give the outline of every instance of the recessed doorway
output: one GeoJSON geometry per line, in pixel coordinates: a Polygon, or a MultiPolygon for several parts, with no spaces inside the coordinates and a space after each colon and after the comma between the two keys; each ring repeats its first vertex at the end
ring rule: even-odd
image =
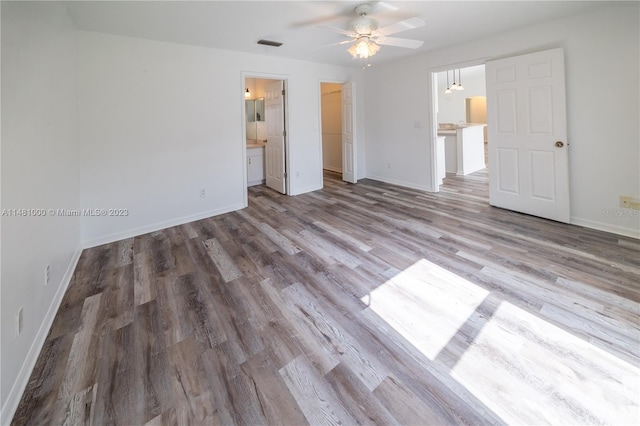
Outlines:
{"type": "Polygon", "coordinates": [[[323,82],[321,85],[321,132],[322,154],[322,167],[324,172],[331,172],[335,175],[339,175],[341,179],[343,170],[342,155],[342,84],[338,83],[331,83],[323,82]]]}

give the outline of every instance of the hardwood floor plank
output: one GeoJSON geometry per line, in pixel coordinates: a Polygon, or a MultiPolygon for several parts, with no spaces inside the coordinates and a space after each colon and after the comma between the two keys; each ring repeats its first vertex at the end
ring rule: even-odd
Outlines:
{"type": "Polygon", "coordinates": [[[211,258],[225,281],[228,282],[242,276],[242,272],[237,266],[232,259],[224,249],[217,239],[211,238],[203,242],[211,258]]]}
{"type": "Polygon", "coordinates": [[[320,424],[337,425],[354,423],[353,419],[338,397],[332,389],[326,385],[324,380],[313,368],[309,362],[301,355],[282,368],[280,372],[289,390],[295,399],[310,424],[320,424]]]}
{"type": "Polygon", "coordinates": [[[209,424],[220,423],[214,403],[214,398],[207,382],[207,376],[201,366],[201,360],[204,353],[192,335],[168,348],[169,365],[172,372],[170,383],[171,389],[174,396],[174,405],[178,418],[186,419],[188,424],[209,424]]]}
{"type": "Polygon", "coordinates": [[[353,371],[342,364],[341,363],[324,376],[331,388],[335,391],[336,395],[345,407],[353,417],[353,423],[363,425],[367,424],[374,425],[391,425],[400,424],[390,413],[385,407],[364,385],[353,371]]]}
{"type": "Polygon", "coordinates": [[[137,306],[149,302],[155,298],[155,293],[152,281],[149,264],[149,256],[147,252],[141,252],[134,255],[134,304],[137,306]]]}
{"type": "Polygon", "coordinates": [[[265,350],[253,356],[241,365],[243,372],[253,381],[256,393],[258,399],[266,421],[265,424],[274,425],[304,425],[309,423],[297,403],[292,394],[289,392],[284,380],[278,372],[280,370],[279,361],[279,357],[269,350],[265,350]]]}
{"type": "Polygon", "coordinates": [[[68,425],[76,425],[91,424],[96,400],[96,396],[97,384],[95,384],[73,395],[64,411],[64,417],[61,422],[61,424],[68,425]]]}
{"type": "Polygon", "coordinates": [[[335,319],[331,317],[326,309],[320,305],[319,300],[312,296],[302,285],[294,284],[283,291],[284,297],[290,304],[291,308],[300,313],[299,318],[305,322],[313,334],[325,341],[324,345],[326,350],[337,355],[339,362],[348,366],[365,385],[370,390],[375,389],[384,379],[388,373],[386,369],[368,350],[364,345],[355,346],[352,342],[357,340],[345,330],[340,325],[335,319]]]}
{"type": "Polygon", "coordinates": [[[59,389],[58,398],[64,400],[71,398],[75,393],[85,388],[93,383],[86,383],[92,379],[87,377],[92,369],[91,359],[87,359],[86,354],[91,344],[91,340],[93,335],[100,307],[102,294],[99,294],[94,296],[88,297],[85,301],[81,315],[82,325],[75,335],[67,361],[67,366],[59,389]]]}
{"type": "Polygon", "coordinates": [[[431,410],[414,394],[408,389],[397,379],[393,377],[389,377],[373,391],[373,394],[382,405],[386,407],[398,424],[435,424],[440,423],[441,417],[431,410]]]}

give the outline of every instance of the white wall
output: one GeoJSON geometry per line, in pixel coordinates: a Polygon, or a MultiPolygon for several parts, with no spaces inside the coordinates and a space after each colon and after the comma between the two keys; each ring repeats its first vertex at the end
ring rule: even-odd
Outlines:
{"type": "MultiPolygon", "coordinates": [[[[285,76],[288,80],[289,156],[292,195],[322,188],[321,142],[318,80],[323,79],[360,81],[362,70],[279,58],[88,32],[79,32],[79,97],[82,149],[82,201],[85,208],[126,208],[130,216],[89,218],[83,221],[83,242],[93,245],[244,207],[246,188],[243,184],[245,171],[242,106],[244,87],[243,74],[285,76]],[[207,198],[199,197],[200,188],[206,189],[207,198]]],[[[359,157],[364,160],[364,129],[360,128],[359,157]]],[[[363,111],[364,96],[358,95],[358,110],[363,111]]]]}
{"type": "MultiPolygon", "coordinates": [[[[76,50],[75,29],[65,9],[53,3],[1,2],[2,47],[2,94],[1,199],[2,209],[34,208],[39,209],[79,209],[79,164],[77,131],[76,50]]],[[[1,284],[1,397],[2,411],[0,424],[8,424],[20,398],[77,261],[80,244],[80,217],[55,217],[48,213],[46,217],[19,217],[2,215],[1,284]],[[17,338],[15,314],[20,306],[24,307],[24,329],[17,338]],[[51,265],[50,283],[45,287],[45,267],[51,265]]]]}
{"type": "Polygon", "coordinates": [[[337,172],[342,172],[342,100],[341,91],[342,85],[337,83],[321,83],[321,103],[322,125],[322,135],[323,167],[325,169],[337,172]]]}
{"type": "Polygon", "coordinates": [[[638,125],[639,108],[639,5],[634,3],[609,5],[592,13],[542,24],[486,39],[416,56],[389,64],[369,68],[366,80],[367,154],[367,175],[374,178],[432,190],[429,142],[430,133],[429,71],[445,66],[490,57],[496,58],[559,47],[565,48],[568,135],[570,146],[570,174],[572,223],[639,236],[640,218],[636,211],[619,209],[618,203],[619,194],[640,196],[640,133],[638,125]],[[626,84],[604,84],[615,81],[626,84]]]}

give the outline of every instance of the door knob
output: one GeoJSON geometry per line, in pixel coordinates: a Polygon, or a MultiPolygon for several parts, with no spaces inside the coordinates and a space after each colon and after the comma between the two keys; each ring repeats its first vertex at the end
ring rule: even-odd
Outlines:
{"type": "Polygon", "coordinates": [[[561,141],[557,141],[556,143],[555,141],[555,146],[559,148],[563,147],[564,145],[565,144],[561,141]]]}

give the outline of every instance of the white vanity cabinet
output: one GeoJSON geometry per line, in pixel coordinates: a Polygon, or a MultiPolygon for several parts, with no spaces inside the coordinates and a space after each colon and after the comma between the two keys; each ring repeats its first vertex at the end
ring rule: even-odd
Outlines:
{"type": "Polygon", "coordinates": [[[259,147],[247,147],[247,181],[248,186],[263,184],[265,180],[264,145],[259,147]]]}

